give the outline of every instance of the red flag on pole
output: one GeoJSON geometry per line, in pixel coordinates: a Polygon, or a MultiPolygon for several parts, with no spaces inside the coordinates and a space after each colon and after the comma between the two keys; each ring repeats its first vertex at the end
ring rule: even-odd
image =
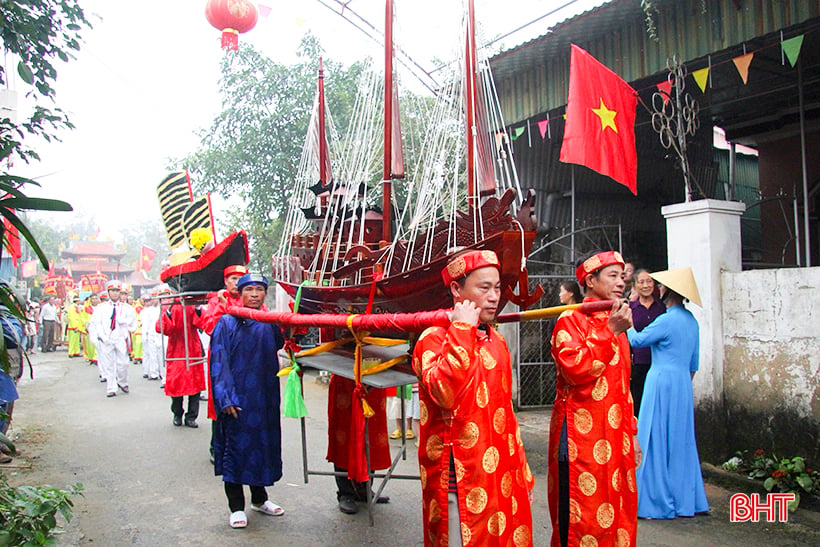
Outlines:
{"type": "Polygon", "coordinates": [[[141,254],[137,269],[146,272],[150,271],[152,269],[154,260],[157,252],[153,249],[144,245],[142,247],[141,254]]]}
{"type": "Polygon", "coordinates": [[[562,162],[583,165],[628,187],[633,194],[637,195],[637,157],[634,124],[636,115],[637,94],[631,86],[585,51],[573,43],[571,55],[569,94],[565,130],[560,156],[562,162]]]}
{"type": "Polygon", "coordinates": [[[18,261],[22,256],[21,243],[19,233],[16,227],[6,219],[3,220],[5,229],[6,239],[6,249],[11,257],[15,268],[18,266],[18,261]]]}

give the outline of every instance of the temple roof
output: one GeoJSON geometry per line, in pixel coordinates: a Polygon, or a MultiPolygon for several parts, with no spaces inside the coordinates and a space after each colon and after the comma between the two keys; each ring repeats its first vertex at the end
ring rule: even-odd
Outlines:
{"type": "Polygon", "coordinates": [[[86,256],[100,257],[121,258],[126,255],[126,251],[115,248],[112,242],[104,241],[72,241],[69,247],[61,252],[62,257],[71,258],[86,256]]]}

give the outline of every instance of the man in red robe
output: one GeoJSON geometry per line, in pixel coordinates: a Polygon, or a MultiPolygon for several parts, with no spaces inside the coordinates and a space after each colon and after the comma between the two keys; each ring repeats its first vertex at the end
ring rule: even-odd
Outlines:
{"type": "Polygon", "coordinates": [[[531,507],[534,478],[529,467],[512,403],[512,374],[509,350],[501,334],[489,325],[495,318],[500,297],[500,263],[495,253],[488,251],[470,251],[453,258],[441,274],[455,302],[449,327],[432,327],[422,333],[413,351],[413,367],[419,379],[420,413],[420,431],[419,460],[423,499],[424,544],[428,546],[479,545],[533,545],[531,507]]]}
{"type": "Polygon", "coordinates": [[[199,427],[196,421],[199,411],[199,394],[205,387],[202,346],[197,331],[200,318],[196,307],[192,305],[183,306],[176,302],[170,309],[165,309],[156,325],[156,330],[167,336],[165,392],[172,400],[171,406],[174,426],[183,425],[183,398],[187,395],[188,403],[184,418],[184,425],[193,428],[199,427]]]}
{"type": "Polygon", "coordinates": [[[578,282],[585,290],[585,301],[614,300],[612,310],[587,315],[577,311],[566,312],[559,317],[553,330],[552,353],[557,369],[556,397],[550,429],[548,496],[553,529],[552,546],[604,545],[635,546],[637,531],[637,491],[635,470],[640,461],[640,448],[637,442],[637,427],[630,390],[630,347],[625,333],[632,325],[630,308],[622,299],[625,283],[623,279],[624,261],[619,252],[610,251],[594,255],[583,262],[576,271],[578,282]]]}

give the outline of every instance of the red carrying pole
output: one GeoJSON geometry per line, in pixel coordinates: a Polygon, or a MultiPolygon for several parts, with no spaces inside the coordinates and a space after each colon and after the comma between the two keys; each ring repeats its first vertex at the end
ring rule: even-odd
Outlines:
{"type": "MultiPolygon", "coordinates": [[[[250,308],[233,306],[228,308],[228,313],[234,316],[269,323],[275,323],[289,327],[352,328],[359,331],[420,332],[432,326],[447,327],[450,323],[449,314],[452,310],[440,310],[410,313],[349,315],[337,314],[300,314],[289,312],[265,312],[250,308]]],[[[586,314],[611,310],[613,303],[610,299],[571,305],[553,307],[499,315],[495,320],[499,323],[503,323],[541,319],[558,316],[566,311],[579,311],[586,314]]]]}

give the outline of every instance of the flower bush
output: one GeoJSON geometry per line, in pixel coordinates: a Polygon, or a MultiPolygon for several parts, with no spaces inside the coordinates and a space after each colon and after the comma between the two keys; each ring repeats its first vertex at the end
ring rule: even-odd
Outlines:
{"type": "Polygon", "coordinates": [[[762,480],[764,488],[770,492],[791,492],[795,494],[795,500],[789,504],[789,508],[792,512],[799,506],[801,493],[806,494],[820,496],[820,471],[807,467],[804,458],[798,456],[791,458],[779,458],[773,453],[769,456],[763,449],[758,449],[750,457],[747,451],[740,451],[733,457],[722,464],[724,470],[746,474],[750,479],[762,480]]]}

